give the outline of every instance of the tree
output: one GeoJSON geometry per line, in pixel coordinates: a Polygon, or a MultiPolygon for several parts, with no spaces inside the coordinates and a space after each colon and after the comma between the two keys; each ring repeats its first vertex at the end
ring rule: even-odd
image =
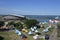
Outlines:
{"type": "Polygon", "coordinates": [[[26,16],[25,15],[24,20],[27,20],[26,16]]]}
{"type": "Polygon", "coordinates": [[[4,25],[5,24],[4,21],[0,21],[0,27],[4,25]]]}
{"type": "Polygon", "coordinates": [[[20,30],[21,29],[23,28],[23,24],[22,24],[19,22],[14,24],[15,28],[20,30]]]}
{"type": "Polygon", "coordinates": [[[4,37],[0,36],[0,40],[4,40],[4,37]]]}
{"type": "Polygon", "coordinates": [[[8,22],[7,26],[8,24],[8,26],[16,24],[13,22],[15,21],[10,21],[12,22],[8,22]]]}
{"type": "Polygon", "coordinates": [[[33,20],[26,20],[26,21],[25,23],[27,27],[31,27],[37,25],[35,24],[40,23],[36,20],[32,19],[33,20]]]}

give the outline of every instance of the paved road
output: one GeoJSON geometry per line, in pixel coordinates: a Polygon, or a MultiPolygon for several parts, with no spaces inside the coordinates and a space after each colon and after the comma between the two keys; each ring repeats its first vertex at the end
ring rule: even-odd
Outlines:
{"type": "Polygon", "coordinates": [[[56,39],[57,37],[57,26],[55,26],[53,33],[51,35],[49,40],[58,40],[56,39]]]}

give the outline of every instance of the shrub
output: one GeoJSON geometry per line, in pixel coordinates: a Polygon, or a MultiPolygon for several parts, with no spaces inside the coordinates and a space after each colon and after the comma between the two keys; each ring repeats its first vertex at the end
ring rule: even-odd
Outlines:
{"type": "Polygon", "coordinates": [[[36,25],[38,23],[40,23],[38,21],[33,19],[34,20],[27,20],[25,23],[28,28],[29,28],[36,25]]]}
{"type": "Polygon", "coordinates": [[[22,24],[19,22],[14,24],[15,28],[20,30],[21,29],[23,28],[23,24],[22,24]]]}
{"type": "Polygon", "coordinates": [[[13,22],[15,21],[12,21],[7,24],[8,26],[16,24],[13,22]]]}
{"type": "Polygon", "coordinates": [[[60,21],[58,24],[57,22],[57,28],[58,26],[57,31],[57,36],[60,37],[60,21]]]}
{"type": "Polygon", "coordinates": [[[5,24],[4,21],[0,21],[0,27],[4,25],[5,24]]]}

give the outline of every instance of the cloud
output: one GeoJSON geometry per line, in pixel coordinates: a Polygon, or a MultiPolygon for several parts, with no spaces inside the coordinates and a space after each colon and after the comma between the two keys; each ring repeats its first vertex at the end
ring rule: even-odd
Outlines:
{"type": "Polygon", "coordinates": [[[16,12],[27,12],[29,11],[25,11],[16,9],[9,9],[16,12]]]}
{"type": "Polygon", "coordinates": [[[4,10],[8,11],[9,9],[9,11],[20,12],[32,12],[30,11],[25,11],[16,9],[4,8],[0,8],[0,10],[4,10]]]}
{"type": "Polygon", "coordinates": [[[57,14],[58,15],[59,14],[60,16],[59,12],[60,14],[59,10],[58,12],[56,11],[52,11],[42,10],[32,11],[28,11],[17,9],[8,8],[4,8],[0,7],[0,13],[11,14],[16,14],[27,15],[56,15],[57,14]]]}
{"type": "Polygon", "coordinates": [[[12,14],[19,14],[26,15],[34,12],[29,11],[25,11],[17,9],[5,8],[0,7],[0,13],[2,10],[2,13],[10,14],[14,13],[12,14]]]}

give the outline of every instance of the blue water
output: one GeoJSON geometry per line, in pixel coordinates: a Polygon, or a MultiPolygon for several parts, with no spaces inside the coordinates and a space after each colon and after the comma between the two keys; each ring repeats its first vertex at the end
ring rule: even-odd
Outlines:
{"type": "Polygon", "coordinates": [[[56,19],[54,18],[58,16],[59,18],[55,20],[60,20],[60,16],[56,15],[24,15],[30,19],[35,19],[40,22],[47,21],[49,21],[51,18],[51,20],[56,19]]]}

